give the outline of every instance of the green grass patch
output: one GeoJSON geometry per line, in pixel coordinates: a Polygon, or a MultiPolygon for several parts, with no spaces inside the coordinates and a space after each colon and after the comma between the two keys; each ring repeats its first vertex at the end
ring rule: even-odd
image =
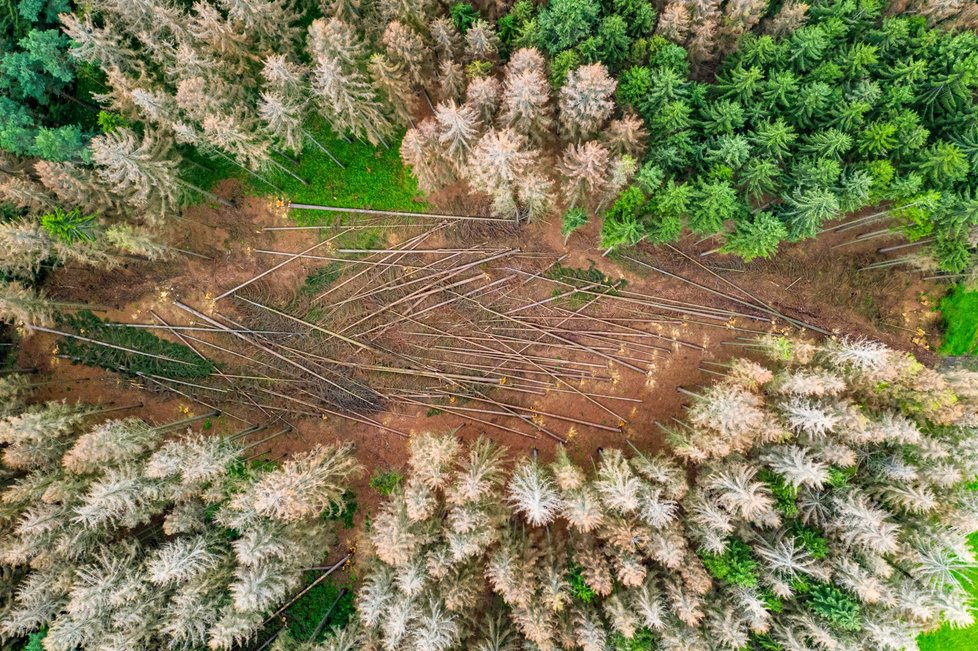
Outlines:
{"type": "Polygon", "coordinates": [[[59,341],[58,348],[60,353],[76,358],[83,364],[135,376],[140,373],[168,378],[202,378],[214,372],[215,367],[210,361],[203,359],[186,346],[159,338],[147,330],[125,326],[101,320],[90,311],[85,310],[58,318],[58,324],[61,330],[118,347],[112,348],[81,340],[65,337],[59,341]]]}
{"type": "Polygon", "coordinates": [[[339,512],[331,514],[324,512],[322,518],[328,521],[338,521],[342,523],[344,529],[349,529],[353,528],[354,522],[354,517],[358,508],[356,493],[351,490],[347,490],[342,494],[343,506],[339,512]]]}
{"type": "MultiPolygon", "coordinates": [[[[275,160],[306,181],[306,185],[271,165],[259,173],[279,189],[257,179],[231,162],[220,157],[205,157],[195,152],[187,152],[182,178],[207,190],[224,178],[236,178],[245,184],[249,193],[262,196],[283,196],[292,202],[385,210],[424,212],[426,205],[419,197],[416,181],[400,160],[399,153],[401,134],[392,139],[389,149],[372,146],[351,138],[352,142],[345,142],[337,136],[317,117],[307,127],[310,133],[344,165],[345,169],[340,168],[312,142],[307,142],[298,167],[281,156],[273,155],[275,160]]],[[[319,211],[297,210],[291,213],[300,225],[323,225],[331,222],[336,215],[319,211]]]]}
{"type": "Polygon", "coordinates": [[[371,488],[375,489],[383,496],[389,496],[395,492],[404,478],[403,474],[393,470],[383,472],[377,471],[372,477],[370,481],[371,488]]]}
{"type": "Polygon", "coordinates": [[[354,593],[348,587],[341,597],[342,586],[338,586],[327,579],[314,587],[287,610],[285,614],[289,633],[293,639],[306,642],[317,642],[327,637],[332,627],[344,628],[354,614],[354,593]],[[329,614],[316,640],[311,639],[321,620],[329,610],[329,614]]]}
{"type": "MultiPolygon", "coordinates": [[[[978,623],[966,628],[956,629],[945,625],[933,632],[921,635],[917,640],[918,651],[973,651],[978,648],[978,623]]],[[[972,597],[972,607],[978,599],[978,567],[966,573],[966,579],[965,584],[972,597]]],[[[978,554],[978,531],[969,537],[968,541],[971,548],[978,554]]],[[[975,612],[977,618],[978,612],[975,612]]]]}
{"type": "Polygon", "coordinates": [[[325,266],[318,268],[308,275],[300,289],[300,293],[306,296],[317,296],[336,281],[340,277],[342,270],[340,263],[336,262],[332,262],[325,266]]]}
{"type": "Polygon", "coordinates": [[[966,291],[962,285],[957,285],[940,301],[939,310],[943,316],[945,327],[943,342],[939,350],[941,354],[952,356],[971,355],[978,354],[978,291],[966,291]]]}
{"type": "MultiPolygon", "coordinates": [[[[583,288],[592,285],[603,285],[607,293],[614,294],[615,290],[624,289],[627,285],[627,279],[613,279],[597,268],[594,260],[589,260],[589,267],[585,269],[565,266],[559,263],[552,266],[543,273],[545,277],[583,288]]],[[[600,287],[594,287],[589,291],[599,291],[600,287]]]]}

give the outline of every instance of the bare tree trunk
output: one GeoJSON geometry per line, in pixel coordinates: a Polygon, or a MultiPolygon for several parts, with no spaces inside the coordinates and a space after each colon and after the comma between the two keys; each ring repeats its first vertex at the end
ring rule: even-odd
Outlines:
{"type": "Polygon", "coordinates": [[[345,166],[323,145],[310,133],[304,129],[302,129],[303,134],[324,153],[337,165],[342,169],[345,169],[345,166]]]}

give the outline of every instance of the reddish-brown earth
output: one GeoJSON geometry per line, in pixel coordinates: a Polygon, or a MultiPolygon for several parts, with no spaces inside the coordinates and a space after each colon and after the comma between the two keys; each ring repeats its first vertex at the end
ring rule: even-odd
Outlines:
{"type": "MultiPolygon", "coordinates": [[[[191,208],[173,231],[171,245],[206,255],[209,259],[181,255],[163,263],[134,263],[110,273],[72,269],[57,271],[47,285],[51,297],[106,307],[104,316],[118,322],[150,323],[154,312],[171,324],[189,324],[188,315],[173,305],[176,298],[209,314],[216,296],[285,259],[255,252],[256,247],[296,253],[318,242],[318,231],[261,232],[262,227],[290,225],[287,210],[276,201],[242,196],[234,182],[227,182],[217,191],[240,201],[237,209],[191,208]]],[[[936,284],[919,280],[920,274],[901,270],[860,272],[857,268],[877,258],[881,240],[833,249],[849,234],[828,234],[818,239],[784,247],[776,259],[744,265],[728,255],[698,256],[713,246],[709,240],[698,244],[688,237],[676,247],[783,313],[839,335],[872,337],[930,360],[927,340],[936,331],[931,302],[938,293],[936,284]]],[[[644,449],[659,449],[665,444],[657,424],[681,415],[684,400],[677,387],[696,387],[712,379],[700,369],[704,360],[725,360],[744,351],[728,343],[751,334],[737,329],[785,331],[785,323],[742,319],[726,324],[702,325],[683,320],[673,324],[650,324],[644,329],[696,347],[660,340],[643,340],[669,347],[643,375],[613,364],[600,372],[613,378],[611,382],[586,381],[579,389],[631,398],[642,402],[604,400],[627,421],[620,434],[539,416],[534,421],[568,439],[572,455],[584,461],[602,446],[623,445],[623,438],[644,449]]],[[[521,228],[465,223],[449,228],[431,243],[449,246],[487,241],[564,258],[564,266],[586,268],[593,262],[608,278],[625,278],[631,291],[678,300],[739,310],[736,304],[629,262],[605,258],[597,247],[599,223],[591,223],[564,243],[557,217],[521,228]]],[[[109,405],[144,404],[134,412],[149,420],[162,422],[208,411],[190,396],[148,390],[112,373],[74,365],[55,357],[56,341],[47,335],[34,335],[23,345],[19,366],[36,367],[55,381],[39,388],[36,400],[62,399],[109,405]]],[[[407,440],[383,430],[332,417],[288,417],[295,430],[254,448],[276,458],[336,439],[354,441],[360,461],[370,470],[357,489],[365,489],[370,472],[405,468],[407,440]]],[[[426,417],[427,409],[400,404],[371,416],[389,428],[408,433],[454,430],[467,441],[484,434],[516,450],[536,449],[547,458],[555,445],[547,437],[529,438],[477,423],[456,412],[426,417]]],[[[548,388],[545,396],[527,396],[521,405],[615,427],[615,418],[565,388],[561,393],[548,388]]],[[[736,291],[673,250],[643,244],[626,253],[730,294],[736,291]]],[[[324,263],[297,259],[255,284],[258,291],[284,303],[294,296],[310,272],[324,263]]],[[[477,214],[486,210],[483,203],[454,188],[431,197],[433,212],[477,214]]],[[[242,421],[259,422],[253,409],[228,404],[225,415],[214,421],[213,432],[232,433],[247,427],[242,421]]],[[[359,490],[360,518],[374,510],[375,491],[359,490]]],[[[518,421],[500,416],[478,416],[513,428],[518,421]]],[[[392,230],[392,242],[404,237],[405,228],[392,230]]],[[[276,429],[257,433],[253,441],[276,429]]],[[[614,316],[614,305],[602,317],[614,316]]],[[[537,287],[535,297],[548,295],[537,287]]]]}

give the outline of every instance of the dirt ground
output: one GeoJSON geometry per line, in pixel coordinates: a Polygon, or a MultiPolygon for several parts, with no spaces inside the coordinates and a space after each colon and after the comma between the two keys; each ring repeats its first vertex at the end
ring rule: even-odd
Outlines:
{"type": "MultiPolygon", "coordinates": [[[[838,335],[871,337],[930,361],[929,343],[936,340],[936,316],[931,307],[941,288],[909,270],[859,271],[859,267],[880,257],[875,251],[889,241],[877,239],[862,244],[839,246],[852,233],[826,234],[818,239],[784,247],[775,259],[744,264],[732,256],[698,254],[717,246],[711,241],[697,242],[689,236],[674,249],[643,244],[625,253],[708,287],[748,298],[716,276],[732,283],[786,315],[838,335]]],[[[262,227],[291,225],[288,212],[280,201],[243,196],[234,181],[227,181],[216,192],[237,202],[236,209],[197,206],[187,210],[170,244],[203,257],[178,253],[172,260],[155,263],[137,261],[111,273],[72,269],[57,271],[46,286],[52,298],[105,308],[101,316],[118,322],[151,323],[158,317],[170,324],[192,324],[195,320],[173,304],[176,299],[209,314],[215,309],[215,297],[286,259],[256,249],[298,253],[320,242],[321,232],[305,230],[263,232],[262,227]]],[[[654,363],[641,374],[609,363],[606,373],[612,382],[585,381],[577,388],[625,398],[605,401],[626,421],[620,432],[575,425],[538,414],[533,420],[567,438],[571,454],[584,462],[602,446],[622,445],[622,436],[643,449],[659,450],[665,445],[658,424],[682,415],[684,400],[677,387],[694,388],[712,380],[701,368],[704,361],[722,361],[742,353],[735,340],[758,332],[798,330],[760,318],[705,324],[682,318],[673,323],[648,324],[669,350],[656,354],[654,363]]],[[[593,264],[609,278],[625,278],[631,291],[672,300],[737,309],[739,304],[626,260],[604,257],[597,247],[599,223],[593,222],[564,242],[556,217],[518,229],[505,225],[463,223],[448,229],[439,243],[448,246],[486,240],[562,258],[563,266],[586,268],[593,264]]],[[[258,423],[267,428],[253,435],[254,451],[277,459],[321,443],[347,439],[356,443],[357,455],[369,471],[359,486],[360,517],[374,510],[377,493],[365,488],[372,472],[406,467],[406,440],[381,429],[329,416],[313,418],[283,414],[263,416],[242,405],[222,405],[224,415],[212,421],[212,432],[231,434],[258,423]],[[289,427],[288,433],[263,443],[263,437],[289,427]]],[[[56,340],[46,335],[33,335],[22,348],[19,367],[33,367],[51,383],[38,388],[36,400],[62,399],[114,406],[143,404],[129,412],[159,423],[209,411],[189,390],[181,395],[57,358],[56,340]]],[[[553,453],[554,441],[509,433],[474,421],[458,412],[427,416],[428,409],[399,404],[371,416],[386,427],[406,433],[455,431],[465,440],[485,435],[516,450],[536,449],[545,459],[553,453]]],[[[616,419],[568,389],[547,391],[525,402],[535,410],[617,427],[616,419]]],[[[300,258],[261,279],[261,291],[282,300],[295,295],[309,273],[325,263],[300,258]]],[[[431,212],[481,214],[485,205],[456,190],[431,197],[431,212]]],[[[513,422],[503,417],[479,416],[491,422],[513,422]]],[[[393,229],[391,240],[403,237],[401,229],[393,229]]]]}

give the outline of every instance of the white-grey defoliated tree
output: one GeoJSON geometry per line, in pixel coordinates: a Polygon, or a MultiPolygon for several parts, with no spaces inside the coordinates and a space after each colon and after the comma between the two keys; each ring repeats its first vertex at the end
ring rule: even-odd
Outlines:
{"type": "Polygon", "coordinates": [[[487,126],[491,125],[499,106],[501,93],[501,85],[495,77],[476,77],[470,81],[466,89],[466,104],[472,106],[481,120],[483,125],[487,126]]]}
{"type": "Polygon", "coordinates": [[[395,20],[388,24],[383,34],[382,41],[389,59],[402,68],[413,84],[419,87],[423,87],[431,73],[431,63],[429,57],[429,51],[419,34],[409,26],[395,20]]]}
{"type": "Polygon", "coordinates": [[[171,438],[163,444],[163,432],[186,421],[155,427],[137,419],[109,421],[87,428],[84,421],[99,412],[52,402],[0,419],[3,471],[16,470],[0,496],[11,517],[0,522],[0,564],[15,583],[15,592],[0,586],[9,606],[0,613],[0,633],[17,637],[47,627],[46,647],[60,651],[111,648],[191,648],[232,649],[253,640],[266,618],[300,588],[304,569],[322,562],[329,545],[330,526],[322,512],[338,513],[346,481],[360,472],[349,445],[322,447],[296,457],[276,470],[250,470],[242,476],[231,471],[243,462],[240,449],[228,440],[209,435],[171,438]],[[224,528],[236,531],[233,539],[220,533],[224,528]],[[148,524],[162,520],[162,528],[148,524]]]}
{"type": "Polygon", "coordinates": [[[479,135],[479,125],[478,116],[473,108],[465,104],[459,105],[452,101],[437,104],[435,112],[435,121],[438,127],[438,138],[445,153],[455,166],[457,172],[461,173],[468,157],[479,135]]]}
{"type": "Polygon", "coordinates": [[[719,384],[695,394],[685,420],[675,428],[677,450],[693,462],[679,466],[671,457],[605,448],[587,472],[560,449],[549,466],[525,457],[499,476],[498,456],[481,441],[461,455],[455,438],[423,435],[413,447],[406,487],[383,508],[372,540],[378,556],[360,600],[359,644],[405,645],[425,634],[447,639],[455,634],[447,623],[444,637],[423,619],[435,603],[468,622],[455,646],[480,649],[509,629],[512,643],[555,649],[560,639],[570,648],[605,650],[617,634],[627,638],[646,626],[664,648],[735,649],[764,634],[784,648],[904,648],[922,628],[972,623],[960,572],[974,563],[965,538],[978,525],[966,483],[978,470],[978,391],[971,390],[978,373],[939,373],[923,367],[910,356],[870,342],[846,339],[819,344],[766,337],[751,347],[772,357],[771,368],[753,361],[733,360],[719,384]],[[587,606],[572,596],[570,581],[592,593],[587,606]]]}
{"type": "Polygon", "coordinates": [[[420,189],[425,192],[432,192],[454,181],[457,177],[453,164],[446,155],[442,146],[439,127],[434,118],[427,118],[413,128],[407,130],[401,144],[400,155],[402,162],[409,167],[417,180],[420,189]]]}
{"type": "Polygon", "coordinates": [[[401,66],[392,62],[389,58],[382,53],[373,53],[370,58],[367,65],[367,69],[373,84],[380,96],[385,100],[388,111],[399,125],[404,126],[412,124],[413,117],[412,113],[415,102],[415,96],[410,83],[401,66]]]}
{"type": "Polygon", "coordinates": [[[563,193],[570,205],[588,206],[597,203],[602,194],[609,179],[610,167],[610,154],[605,147],[596,141],[587,141],[580,145],[570,144],[566,147],[558,163],[563,193]]]}
{"type": "Polygon", "coordinates": [[[466,175],[473,188],[492,197],[494,212],[501,216],[517,218],[519,205],[517,187],[521,177],[538,169],[540,156],[538,151],[530,148],[525,137],[513,129],[506,128],[498,130],[491,129],[480,138],[469,158],[466,175]]]}
{"type": "Polygon", "coordinates": [[[263,91],[258,101],[258,113],[268,132],[286,148],[300,154],[304,146],[305,134],[303,127],[304,107],[302,102],[288,97],[284,93],[273,91],[263,91]]]}
{"type": "Polygon", "coordinates": [[[566,81],[560,90],[558,103],[561,129],[567,139],[578,142],[594,137],[602,129],[614,110],[613,95],[618,83],[610,76],[605,66],[599,62],[577,68],[569,72],[566,81]]]}
{"type": "Polygon", "coordinates": [[[178,163],[172,152],[171,142],[158,134],[148,131],[140,138],[128,128],[122,127],[93,138],[91,142],[92,157],[98,174],[107,185],[126,198],[133,206],[161,216],[175,209],[178,204],[181,182],[178,177],[178,163]]]}
{"type": "MultiPolygon", "coordinates": [[[[361,68],[362,46],[353,37],[354,31],[347,27],[345,37],[337,39],[332,38],[338,29],[326,29],[321,20],[317,20],[309,28],[308,48],[313,59],[313,66],[311,84],[316,103],[322,115],[339,134],[349,131],[375,144],[386,144],[393,127],[384,112],[366,75],[361,68]]],[[[327,24],[334,27],[339,21],[333,19],[327,24]]]]}
{"type": "Polygon", "coordinates": [[[538,144],[548,140],[553,126],[553,107],[550,101],[550,85],[543,73],[535,68],[523,70],[513,70],[508,68],[503,80],[498,122],[504,127],[512,129],[538,144]]]}

